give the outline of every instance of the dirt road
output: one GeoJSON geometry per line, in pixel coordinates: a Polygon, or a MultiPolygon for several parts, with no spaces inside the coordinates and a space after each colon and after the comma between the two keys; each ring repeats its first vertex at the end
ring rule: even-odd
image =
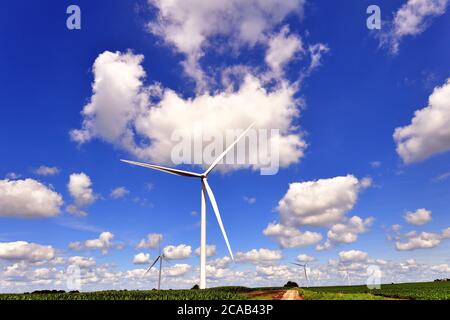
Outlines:
{"type": "Polygon", "coordinates": [[[281,300],[301,300],[301,296],[300,298],[299,293],[297,290],[287,290],[284,294],[281,300]]]}

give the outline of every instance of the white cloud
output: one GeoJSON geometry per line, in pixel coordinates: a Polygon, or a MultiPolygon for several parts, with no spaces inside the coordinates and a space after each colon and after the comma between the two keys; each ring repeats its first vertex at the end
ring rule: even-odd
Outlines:
{"type": "Polygon", "coordinates": [[[92,267],[96,265],[96,263],[95,259],[91,257],[73,256],[68,259],[68,262],[71,264],[79,266],[81,268],[87,268],[92,267]]]}
{"type": "Polygon", "coordinates": [[[431,221],[432,217],[432,212],[424,208],[420,208],[413,212],[407,212],[404,217],[407,223],[415,225],[418,226],[423,225],[431,221]]]}
{"type": "Polygon", "coordinates": [[[111,191],[110,196],[115,199],[117,199],[122,198],[128,194],[129,194],[129,190],[128,190],[124,187],[117,187],[111,191]]]}
{"type": "Polygon", "coordinates": [[[164,248],[163,251],[165,258],[170,259],[176,260],[177,259],[185,259],[190,257],[192,253],[192,247],[184,244],[181,244],[177,246],[170,245],[164,248]]]}
{"type": "Polygon", "coordinates": [[[399,51],[399,45],[402,39],[406,36],[415,36],[425,31],[431,22],[432,18],[443,15],[445,13],[448,2],[448,0],[408,0],[394,15],[391,28],[387,33],[383,34],[380,39],[382,45],[387,45],[394,54],[399,51]]]}
{"type": "Polygon", "coordinates": [[[313,71],[315,69],[321,65],[322,56],[323,54],[328,52],[329,50],[328,46],[324,44],[320,43],[316,43],[318,44],[309,45],[308,48],[309,54],[310,52],[311,62],[309,68],[309,72],[313,71]]]}
{"type": "Polygon", "coordinates": [[[152,233],[151,233],[147,235],[147,239],[143,239],[138,243],[137,248],[142,249],[148,249],[157,248],[159,244],[162,240],[163,238],[162,234],[152,233]]]}
{"type": "Polygon", "coordinates": [[[318,226],[330,226],[345,219],[345,214],[353,208],[357,201],[360,191],[371,185],[371,180],[366,178],[359,180],[352,175],[348,175],[325,179],[321,179],[314,181],[301,182],[291,183],[287,192],[279,202],[277,209],[280,214],[281,223],[288,226],[297,226],[301,225],[318,226]]]}
{"type": "Polygon", "coordinates": [[[434,155],[450,150],[450,78],[440,87],[436,87],[430,96],[428,102],[428,106],[415,112],[410,125],[396,128],[393,136],[397,146],[397,152],[404,162],[408,164],[424,160],[434,155]]]}
{"type": "Polygon", "coordinates": [[[176,264],[173,266],[168,267],[164,269],[163,268],[163,272],[164,276],[172,277],[176,277],[181,276],[185,274],[189,271],[191,270],[192,266],[187,264],[176,264]]]}
{"type": "Polygon", "coordinates": [[[68,247],[73,250],[78,251],[80,251],[83,247],[82,243],[78,241],[74,242],[69,243],[68,247]]]}
{"type": "Polygon", "coordinates": [[[262,248],[258,249],[253,249],[247,252],[241,252],[239,250],[236,254],[236,262],[244,263],[248,262],[257,264],[260,263],[269,263],[280,260],[282,258],[282,254],[280,250],[273,250],[262,248]]]}
{"type": "Polygon", "coordinates": [[[341,262],[346,262],[344,263],[351,262],[362,262],[366,261],[368,257],[368,253],[358,250],[350,250],[348,251],[341,251],[339,254],[339,258],[341,262]]]}
{"type": "Polygon", "coordinates": [[[0,216],[4,216],[26,218],[31,218],[52,217],[58,215],[63,201],[61,195],[51,189],[38,181],[31,179],[26,179],[24,180],[0,180],[0,216]]]}
{"type": "MultiPolygon", "coordinates": [[[[81,129],[71,131],[72,139],[82,144],[96,137],[123,149],[139,159],[156,163],[167,164],[172,163],[172,152],[179,142],[171,136],[175,133],[180,133],[186,140],[198,135],[226,136],[226,130],[247,128],[250,123],[255,122],[255,129],[279,129],[279,133],[270,137],[269,144],[279,148],[280,167],[286,167],[302,159],[306,144],[299,129],[293,125],[293,120],[299,116],[298,99],[294,97],[297,90],[296,85],[290,85],[285,81],[267,90],[257,77],[247,73],[238,89],[231,86],[213,94],[206,93],[185,99],[172,90],[159,87],[158,94],[154,95],[154,86],[145,87],[141,81],[146,75],[141,65],[143,56],[130,53],[104,52],[97,57],[94,66],[94,76],[93,95],[90,102],[83,109],[83,123],[81,129]]],[[[259,154],[251,154],[262,160],[250,166],[256,170],[268,165],[262,163],[265,159],[261,159],[265,148],[259,148],[259,154]]],[[[235,169],[249,166],[235,165],[235,169]]],[[[202,150],[210,143],[202,144],[202,150]]],[[[207,159],[202,159],[206,162],[212,162],[207,159]]]]}
{"type": "Polygon", "coordinates": [[[263,230],[263,234],[267,236],[272,237],[277,241],[282,248],[291,248],[311,245],[316,243],[323,239],[321,233],[307,231],[303,232],[293,227],[286,226],[278,223],[269,223],[269,225],[263,230]]]}
{"type": "Polygon", "coordinates": [[[431,267],[431,270],[440,273],[450,273],[450,266],[447,264],[441,264],[439,265],[435,265],[431,267]]]}
{"type": "Polygon", "coordinates": [[[269,38],[268,43],[268,48],[266,53],[265,60],[268,65],[275,74],[280,75],[282,74],[284,66],[293,58],[296,53],[304,51],[302,41],[300,37],[294,34],[289,34],[289,26],[284,26],[279,33],[274,35],[269,38]]]}
{"type": "Polygon", "coordinates": [[[342,243],[350,243],[355,242],[358,238],[358,234],[364,233],[368,231],[370,226],[373,224],[374,218],[370,217],[363,220],[363,219],[357,216],[354,216],[349,219],[343,223],[338,223],[332,226],[327,233],[328,240],[322,245],[318,245],[316,249],[321,250],[328,249],[335,244],[342,243]]]}
{"type": "Polygon", "coordinates": [[[92,182],[89,176],[82,172],[80,173],[74,173],[70,175],[69,182],[67,186],[70,194],[74,200],[74,204],[67,207],[67,209],[70,213],[83,216],[87,214],[86,212],[82,211],[82,208],[87,206],[93,203],[97,198],[93,191],[92,186],[92,182]]]}
{"type": "MultiPolygon", "coordinates": [[[[214,256],[216,253],[216,245],[206,245],[206,255],[207,257],[214,256]]],[[[200,247],[195,249],[195,254],[198,256],[200,256],[200,247]]]]}
{"type": "Polygon", "coordinates": [[[286,279],[291,279],[294,275],[294,274],[290,268],[285,265],[279,265],[275,266],[257,266],[256,268],[256,272],[257,274],[266,278],[273,278],[280,279],[280,281],[282,281],[286,279]]]}
{"type": "Polygon", "coordinates": [[[211,261],[208,261],[208,265],[212,266],[218,269],[223,269],[228,267],[231,261],[231,259],[229,256],[225,256],[221,258],[217,258],[211,261]]]}
{"type": "Polygon", "coordinates": [[[435,247],[440,244],[442,237],[441,235],[436,233],[422,232],[418,234],[414,231],[407,233],[405,238],[407,238],[406,242],[396,241],[395,244],[396,249],[401,251],[412,250],[418,249],[431,248],[435,247]]]}
{"type": "Polygon", "coordinates": [[[0,259],[9,260],[19,260],[33,262],[48,261],[54,258],[55,254],[55,249],[51,246],[45,246],[33,243],[29,243],[25,241],[17,241],[15,242],[0,242],[0,259]]]}
{"type": "Polygon", "coordinates": [[[139,253],[134,256],[133,261],[134,264],[146,264],[150,263],[150,255],[147,253],[139,253]]]}
{"type": "Polygon", "coordinates": [[[151,5],[158,9],[158,18],[149,23],[149,31],[163,38],[165,42],[171,45],[178,51],[186,55],[186,59],[183,64],[186,73],[195,79],[199,83],[203,82],[203,73],[199,66],[199,60],[204,54],[204,48],[211,49],[214,36],[227,36],[226,44],[234,49],[244,45],[252,46],[258,42],[267,42],[267,33],[283,20],[289,14],[295,12],[301,14],[305,0],[267,0],[245,1],[240,0],[220,1],[208,1],[196,0],[187,2],[182,0],[150,0],[151,5]]]}
{"type": "Polygon", "coordinates": [[[35,174],[43,176],[49,176],[58,174],[60,171],[58,168],[53,166],[54,167],[46,166],[42,165],[34,171],[35,174]]]}
{"type": "Polygon", "coordinates": [[[306,254],[300,254],[296,257],[297,261],[304,263],[307,262],[311,262],[315,260],[316,259],[312,256],[310,256],[306,254]]]}
{"type": "Polygon", "coordinates": [[[110,249],[114,247],[114,245],[112,242],[114,236],[111,232],[105,231],[107,232],[102,232],[99,236],[99,238],[95,239],[86,240],[84,243],[84,247],[88,249],[96,249],[101,250],[102,254],[107,254],[110,249]]]}

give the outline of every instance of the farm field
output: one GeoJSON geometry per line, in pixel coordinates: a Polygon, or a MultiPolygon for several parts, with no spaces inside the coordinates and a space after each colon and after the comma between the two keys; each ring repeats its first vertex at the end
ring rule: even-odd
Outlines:
{"type": "Polygon", "coordinates": [[[380,289],[370,290],[364,285],[354,286],[341,286],[317,287],[309,288],[305,290],[306,297],[317,298],[315,299],[322,297],[326,299],[327,295],[331,300],[336,295],[348,295],[369,294],[378,297],[384,297],[400,299],[440,300],[450,300],[450,281],[444,281],[442,282],[429,282],[413,283],[391,284],[382,284],[380,289]]]}
{"type": "MultiPolygon", "coordinates": [[[[54,293],[0,294],[0,300],[279,300],[288,289],[282,287],[260,288],[250,288],[235,286],[230,287],[220,287],[202,290],[163,290],[159,291],[153,290],[118,290],[78,293],[54,293]]],[[[300,299],[305,300],[383,300],[387,299],[426,300],[450,300],[450,282],[425,282],[421,283],[387,284],[381,285],[381,289],[369,290],[365,285],[351,286],[334,286],[326,287],[294,288],[299,291],[300,299]]]]}

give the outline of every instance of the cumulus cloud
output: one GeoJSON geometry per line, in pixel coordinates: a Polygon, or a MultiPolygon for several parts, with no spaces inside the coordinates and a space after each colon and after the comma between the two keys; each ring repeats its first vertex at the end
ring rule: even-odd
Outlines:
{"type": "Polygon", "coordinates": [[[47,186],[38,181],[32,179],[18,180],[7,180],[0,180],[0,216],[27,218],[38,218],[58,216],[60,208],[63,203],[62,196],[47,186]]]}
{"type": "Polygon", "coordinates": [[[435,265],[431,267],[431,270],[436,272],[439,273],[450,273],[450,266],[447,264],[441,264],[439,265],[435,265]]]}
{"type": "Polygon", "coordinates": [[[268,48],[266,53],[265,60],[268,65],[275,74],[280,75],[283,71],[284,66],[290,61],[296,53],[300,52],[304,52],[302,40],[298,35],[293,34],[289,34],[289,26],[284,26],[279,33],[274,35],[269,38],[268,43],[268,48]]]}
{"type": "Polygon", "coordinates": [[[134,256],[133,261],[134,264],[146,264],[150,263],[150,255],[147,253],[139,253],[134,256]]]}
{"type": "Polygon", "coordinates": [[[415,225],[418,226],[423,225],[431,221],[432,217],[432,212],[424,208],[420,208],[413,212],[410,211],[406,213],[404,217],[407,223],[415,225]]]}
{"type": "Polygon", "coordinates": [[[325,179],[320,179],[315,181],[299,182],[291,183],[287,192],[279,202],[277,209],[280,215],[281,223],[285,225],[292,226],[308,225],[311,226],[330,226],[345,219],[345,214],[353,208],[357,201],[359,193],[365,188],[371,185],[371,179],[364,179],[358,180],[354,175],[348,175],[325,179]]]}
{"type": "Polygon", "coordinates": [[[272,263],[281,259],[282,258],[282,254],[280,250],[273,250],[262,248],[258,249],[253,249],[246,252],[242,252],[238,251],[236,254],[236,262],[245,263],[249,262],[257,264],[262,263],[262,264],[267,263],[272,263]]]}
{"type": "Polygon", "coordinates": [[[226,44],[233,48],[238,48],[244,45],[251,47],[258,42],[267,43],[267,34],[289,14],[294,13],[301,14],[303,10],[304,0],[284,0],[244,1],[240,0],[222,1],[210,1],[206,2],[198,0],[188,2],[181,0],[172,1],[166,0],[150,0],[151,5],[158,9],[158,18],[148,24],[150,32],[159,36],[167,43],[187,57],[183,64],[185,72],[199,83],[203,83],[203,73],[199,65],[199,60],[205,53],[205,48],[212,49],[213,38],[227,36],[226,44]]]}
{"type": "Polygon", "coordinates": [[[162,240],[164,235],[155,233],[151,233],[149,234],[148,234],[146,239],[141,239],[137,246],[138,249],[148,249],[157,248],[159,244],[162,240]]]}
{"type": "Polygon", "coordinates": [[[363,219],[357,216],[354,216],[349,219],[343,223],[338,223],[332,226],[327,233],[327,239],[325,243],[316,247],[317,250],[323,250],[331,248],[334,244],[343,243],[350,243],[355,242],[358,238],[358,234],[367,232],[372,225],[374,220],[374,217],[363,219]]]}
{"type": "Polygon", "coordinates": [[[96,263],[95,259],[91,257],[73,256],[68,259],[68,261],[70,264],[79,266],[81,268],[87,268],[92,267],[96,265],[96,263]]]}
{"type": "Polygon", "coordinates": [[[223,269],[228,267],[231,261],[231,258],[228,256],[223,256],[225,257],[213,259],[215,260],[208,261],[208,265],[215,267],[217,269],[223,269]]]}
{"type": "MultiPolygon", "coordinates": [[[[216,245],[206,245],[206,255],[207,257],[214,256],[216,253],[216,245]]],[[[195,254],[198,256],[200,256],[200,247],[195,249],[195,254]]]]}
{"type": "Polygon", "coordinates": [[[397,146],[397,152],[404,162],[408,164],[424,160],[434,155],[450,150],[450,78],[440,87],[436,87],[428,100],[428,106],[415,112],[414,116],[410,124],[406,126],[396,128],[393,136],[397,146]]]}
{"type": "Polygon", "coordinates": [[[41,166],[35,170],[34,171],[35,174],[43,176],[49,176],[58,174],[60,172],[59,168],[58,168],[54,166],[52,167],[43,165],[41,166]]]}
{"type": "Polygon", "coordinates": [[[322,236],[320,233],[308,231],[302,232],[296,228],[283,225],[279,223],[269,223],[269,225],[263,230],[263,234],[270,237],[274,238],[279,244],[283,248],[291,248],[311,245],[316,243],[322,240],[322,236]]]}
{"type": "Polygon", "coordinates": [[[402,251],[421,249],[433,248],[439,245],[443,239],[450,239],[450,227],[441,231],[441,233],[428,232],[424,232],[418,233],[414,230],[409,232],[404,235],[398,235],[391,240],[395,240],[395,246],[397,250],[402,251]]]}
{"type": "Polygon", "coordinates": [[[25,241],[17,241],[15,242],[0,242],[0,259],[16,261],[24,261],[33,262],[48,261],[54,258],[55,254],[55,249],[51,246],[45,246],[34,243],[29,243],[25,241]]]}
{"type": "Polygon", "coordinates": [[[128,190],[124,187],[117,187],[111,191],[110,196],[111,198],[116,199],[122,198],[128,194],[129,194],[129,190],[128,190]]]}
{"type": "Polygon", "coordinates": [[[399,8],[394,14],[393,20],[390,24],[389,29],[387,32],[381,34],[380,41],[381,45],[389,47],[390,51],[395,54],[399,52],[399,46],[402,39],[407,36],[415,36],[420,34],[426,30],[430,24],[433,18],[443,15],[446,11],[448,0],[409,0],[399,8]]]}
{"type": "Polygon", "coordinates": [[[395,242],[395,246],[397,250],[401,251],[412,250],[418,249],[431,248],[435,247],[440,244],[442,238],[441,235],[436,233],[422,232],[418,234],[415,230],[405,235],[406,241],[403,242],[399,240],[395,242]]]}
{"type": "Polygon", "coordinates": [[[185,259],[190,257],[192,253],[192,247],[184,244],[179,244],[181,245],[175,246],[171,245],[167,246],[163,249],[163,253],[165,257],[165,258],[173,260],[181,259],[185,259]]]}
{"type": "Polygon", "coordinates": [[[102,232],[97,239],[93,239],[87,240],[84,243],[84,247],[88,249],[95,249],[100,250],[103,254],[107,254],[110,249],[114,247],[114,245],[112,241],[115,235],[108,231],[105,232],[102,232]]]}
{"type": "Polygon", "coordinates": [[[172,277],[176,277],[184,275],[192,269],[192,266],[187,264],[176,264],[173,266],[168,267],[164,269],[163,270],[163,275],[165,276],[172,277]]]}
{"type": "MultiPolygon", "coordinates": [[[[126,53],[103,52],[96,60],[94,66],[94,76],[93,95],[90,101],[83,109],[83,123],[81,129],[71,131],[72,139],[82,144],[94,138],[99,138],[129,152],[141,160],[164,164],[172,163],[172,152],[180,143],[178,136],[186,140],[198,136],[226,137],[227,130],[247,128],[249,124],[255,122],[255,128],[278,129],[280,133],[274,133],[269,138],[268,147],[278,150],[281,167],[286,167],[299,161],[303,156],[306,145],[301,133],[293,124],[293,120],[299,116],[298,101],[294,96],[297,90],[296,85],[290,85],[284,81],[271,89],[266,89],[260,79],[247,73],[238,89],[231,87],[213,94],[205,93],[185,99],[172,90],[165,88],[154,90],[154,86],[145,87],[142,81],[146,74],[141,65],[143,56],[126,53]]],[[[250,167],[255,170],[267,166],[266,148],[251,148],[251,158],[258,159],[257,164],[235,165],[231,168],[250,167]]],[[[205,165],[214,159],[202,159],[205,165]]],[[[202,143],[203,151],[210,143],[202,143]]]]}
{"type": "Polygon", "coordinates": [[[316,259],[312,256],[310,256],[306,254],[300,254],[296,257],[297,261],[304,263],[311,262],[315,260],[316,259]]]}
{"type": "Polygon", "coordinates": [[[75,173],[71,174],[69,178],[69,182],[67,186],[70,194],[74,200],[74,204],[67,206],[67,211],[72,214],[83,216],[87,215],[87,213],[81,209],[92,204],[97,198],[92,188],[92,182],[89,176],[82,172],[80,173],[75,173]]]}
{"type": "Polygon", "coordinates": [[[351,250],[347,251],[341,251],[339,254],[339,258],[341,262],[357,262],[366,261],[368,258],[368,253],[358,250],[351,250]]]}

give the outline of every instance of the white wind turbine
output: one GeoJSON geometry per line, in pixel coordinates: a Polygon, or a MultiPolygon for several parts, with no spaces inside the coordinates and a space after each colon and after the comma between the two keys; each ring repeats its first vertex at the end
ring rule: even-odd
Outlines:
{"type": "Polygon", "coordinates": [[[306,282],[306,287],[309,287],[309,280],[307,275],[307,271],[306,269],[307,263],[302,264],[298,263],[291,263],[298,266],[303,267],[304,271],[304,274],[306,282]]]}
{"type": "Polygon", "coordinates": [[[166,258],[164,254],[163,252],[163,254],[159,254],[158,256],[152,264],[147,270],[145,273],[146,275],[151,269],[158,261],[159,259],[159,271],[158,286],[158,290],[160,290],[161,281],[162,265],[163,260],[167,259],[166,258]]]}
{"type": "Polygon", "coordinates": [[[177,169],[170,168],[149,164],[126,160],[120,160],[122,161],[131,164],[161,171],[179,176],[195,178],[199,178],[201,181],[201,225],[200,248],[200,289],[206,288],[206,208],[205,193],[207,193],[215,214],[232,260],[234,261],[233,254],[227,236],[214,195],[208,183],[207,178],[209,174],[225,156],[250,129],[255,125],[251,124],[236,140],[221,153],[205,172],[201,174],[177,169]]]}

